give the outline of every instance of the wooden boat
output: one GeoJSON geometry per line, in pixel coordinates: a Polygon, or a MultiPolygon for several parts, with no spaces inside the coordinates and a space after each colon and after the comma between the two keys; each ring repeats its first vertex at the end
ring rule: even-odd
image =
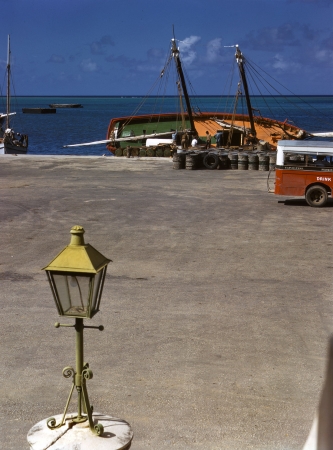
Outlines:
{"type": "Polygon", "coordinates": [[[50,108],[83,108],[83,105],[81,104],[49,104],[50,108]]]}
{"type": "Polygon", "coordinates": [[[24,113],[33,114],[47,114],[56,113],[56,109],[54,108],[22,108],[22,112],[24,113]]]}
{"type": "Polygon", "coordinates": [[[171,61],[175,62],[179,103],[179,112],[169,113],[139,115],[135,113],[130,116],[112,118],[108,127],[106,140],[65,146],[70,147],[87,145],[106,144],[109,151],[118,156],[124,155],[124,149],[129,149],[132,155],[144,154],[145,150],[148,146],[169,143],[170,147],[176,148],[181,145],[182,137],[187,133],[190,142],[195,135],[198,140],[199,145],[203,146],[206,142],[206,131],[212,136],[222,132],[222,142],[217,143],[213,136],[212,141],[212,147],[236,148],[242,147],[247,150],[261,149],[276,150],[277,141],[283,139],[292,139],[301,140],[318,135],[333,136],[333,133],[323,134],[310,133],[287,121],[280,121],[273,118],[262,117],[260,113],[256,116],[252,107],[247,81],[244,57],[237,44],[235,55],[240,77],[233,107],[230,112],[194,112],[188,93],[179,52],[174,37],[171,41],[171,51],[166,65],[160,75],[160,79],[168,72],[171,61]],[[247,114],[237,114],[237,103],[243,96],[246,100],[247,114]]]}
{"type": "MultiPolygon", "coordinates": [[[[189,136],[190,143],[193,136],[198,136],[199,143],[204,144],[207,130],[213,137],[217,132],[222,132],[223,138],[219,145],[225,147],[239,147],[250,148],[263,142],[266,148],[275,149],[279,139],[305,139],[311,135],[293,124],[259,116],[254,116],[248,89],[244,65],[244,57],[237,45],[235,55],[240,75],[240,80],[233,110],[232,112],[200,112],[194,114],[187,91],[178,48],[174,39],[172,39],[171,53],[169,61],[174,60],[178,75],[179,96],[185,99],[186,111],[178,113],[167,113],[159,115],[145,115],[113,118],[110,122],[107,133],[107,138],[111,141],[106,147],[113,153],[117,153],[117,148],[145,146],[147,138],[154,137],[157,144],[159,138],[167,138],[171,139],[177,130],[176,145],[180,146],[182,135],[186,132],[189,136]],[[248,114],[236,114],[237,103],[244,90],[248,114]]],[[[211,142],[216,145],[214,137],[211,142]]]]}
{"type": "Polygon", "coordinates": [[[10,80],[11,78],[10,73],[11,69],[10,64],[10,57],[11,53],[10,48],[10,36],[8,36],[8,45],[7,68],[6,67],[7,75],[7,109],[6,113],[0,115],[0,120],[2,136],[0,139],[0,154],[26,154],[28,146],[28,137],[27,135],[16,132],[11,128],[10,119],[15,113],[10,113],[10,80]],[[4,121],[5,123],[5,129],[3,132],[4,121]]]}

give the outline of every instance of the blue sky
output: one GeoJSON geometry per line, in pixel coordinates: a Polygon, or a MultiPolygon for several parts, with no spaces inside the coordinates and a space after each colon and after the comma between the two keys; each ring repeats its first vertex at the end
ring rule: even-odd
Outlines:
{"type": "Polygon", "coordinates": [[[172,26],[180,46],[183,64],[197,95],[223,95],[234,54],[234,49],[223,46],[239,44],[243,54],[296,94],[333,94],[333,0],[325,0],[135,0],[0,0],[0,4],[3,18],[0,29],[0,72],[5,73],[7,45],[7,34],[11,35],[12,70],[16,95],[143,95],[147,93],[164,65],[172,36],[172,26]]]}

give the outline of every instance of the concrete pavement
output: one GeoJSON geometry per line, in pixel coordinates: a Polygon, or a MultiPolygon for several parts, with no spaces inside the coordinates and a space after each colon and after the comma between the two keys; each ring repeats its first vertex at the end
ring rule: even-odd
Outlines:
{"type": "MultiPolygon", "coordinates": [[[[5,450],[27,450],[26,434],[34,423],[63,411],[71,383],[62,376],[62,368],[75,362],[75,337],[72,328],[54,329],[54,322],[59,321],[45,274],[41,269],[69,242],[71,226],[78,224],[86,228],[85,240],[111,259],[99,313],[90,322],[105,325],[105,331],[85,330],[85,361],[89,362],[95,377],[87,382],[90,401],[98,412],[127,420],[135,432],[131,450],[229,449],[292,450],[301,449],[307,439],[319,399],[325,373],[327,342],[333,328],[332,283],[332,201],[323,209],[310,208],[303,199],[288,200],[266,193],[267,172],[243,171],[173,170],[170,160],[139,161],[106,157],[63,157],[5,156],[0,158],[1,282],[0,340],[2,365],[0,389],[0,434],[5,450]]],[[[75,412],[75,400],[69,410],[75,412]]]]}

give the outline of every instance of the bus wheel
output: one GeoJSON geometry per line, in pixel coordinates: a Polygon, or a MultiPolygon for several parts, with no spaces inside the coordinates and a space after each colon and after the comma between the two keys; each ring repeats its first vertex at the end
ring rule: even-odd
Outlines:
{"type": "Polygon", "coordinates": [[[306,193],[305,198],[309,206],[314,207],[320,207],[324,206],[327,202],[328,199],[328,195],[326,189],[322,186],[318,185],[314,185],[309,188],[306,193]]]}

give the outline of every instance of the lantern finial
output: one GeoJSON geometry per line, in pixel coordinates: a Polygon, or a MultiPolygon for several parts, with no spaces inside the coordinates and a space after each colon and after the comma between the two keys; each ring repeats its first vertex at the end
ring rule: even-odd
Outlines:
{"type": "Polygon", "coordinates": [[[85,233],[85,231],[83,227],[78,225],[76,225],[72,227],[70,232],[72,236],[71,237],[70,245],[85,245],[83,234],[85,233]]]}

